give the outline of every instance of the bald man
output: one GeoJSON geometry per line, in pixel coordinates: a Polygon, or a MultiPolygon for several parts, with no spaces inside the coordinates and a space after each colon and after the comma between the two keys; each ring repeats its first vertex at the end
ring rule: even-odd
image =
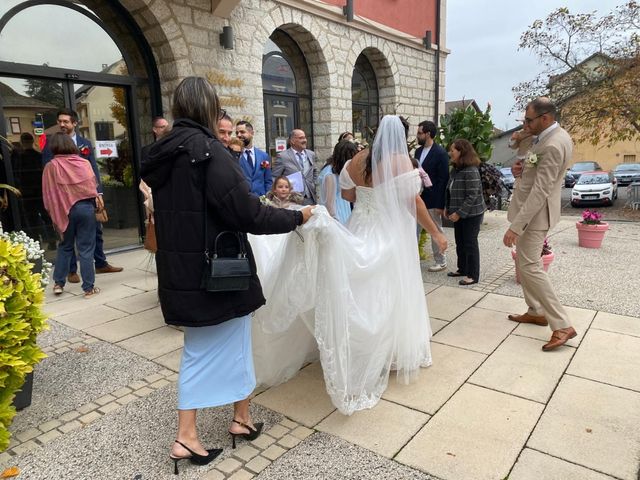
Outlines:
{"type": "Polygon", "coordinates": [[[503,238],[503,243],[510,248],[517,244],[516,259],[525,301],[529,309],[523,315],[508,315],[509,319],[515,322],[551,327],[552,333],[550,340],[542,346],[542,350],[551,351],[563,345],[578,334],[571,325],[566,311],[560,302],[547,274],[543,269],[540,254],[548,231],[558,223],[561,213],[561,193],[565,172],[572,158],[573,144],[571,137],[558,123],[556,106],[547,98],[541,97],[529,103],[526,110],[525,130],[535,136],[525,160],[519,160],[513,167],[514,175],[522,174],[514,189],[507,216],[510,226],[503,238]]]}
{"type": "Polygon", "coordinates": [[[304,192],[300,192],[304,197],[304,205],[311,205],[316,204],[316,184],[318,173],[315,163],[316,161],[316,154],[311,150],[307,149],[307,140],[305,132],[300,129],[293,129],[289,136],[289,140],[290,148],[284,151],[279,153],[277,158],[274,162],[272,170],[273,180],[280,176],[287,176],[299,172],[301,173],[304,181],[304,192]]]}

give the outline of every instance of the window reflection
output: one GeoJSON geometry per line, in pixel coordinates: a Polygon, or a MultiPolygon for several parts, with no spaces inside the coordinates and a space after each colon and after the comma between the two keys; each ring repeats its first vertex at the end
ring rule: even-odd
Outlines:
{"type": "MultiPolygon", "coordinates": [[[[36,5],[23,10],[10,19],[0,35],[0,61],[31,64],[107,73],[109,67],[122,59],[121,52],[108,34],[91,19],[72,9],[55,5],[36,5]]],[[[2,0],[0,10],[0,16],[22,2],[2,0]]],[[[126,69],[109,73],[125,75],[128,73],[126,69]]]]}
{"type": "Polygon", "coordinates": [[[360,54],[354,67],[352,82],[352,122],[354,135],[361,140],[370,140],[371,132],[377,127],[379,115],[379,96],[377,80],[373,67],[368,59],[364,54],[360,54]]]}
{"type": "Polygon", "coordinates": [[[300,128],[305,131],[309,140],[309,148],[313,148],[311,103],[310,99],[311,87],[309,72],[305,56],[297,44],[286,32],[276,29],[265,45],[263,53],[263,65],[262,78],[265,112],[265,120],[267,148],[272,156],[285,149],[289,133],[295,128],[300,128]]]}

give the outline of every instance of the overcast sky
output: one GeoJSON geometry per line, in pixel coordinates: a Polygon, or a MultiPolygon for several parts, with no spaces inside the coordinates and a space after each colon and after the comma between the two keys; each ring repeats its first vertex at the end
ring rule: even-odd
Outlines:
{"type": "MultiPolygon", "coordinates": [[[[520,36],[535,19],[543,19],[556,8],[566,6],[574,13],[591,11],[608,12],[624,0],[537,0],[530,2],[515,2],[511,0],[447,0],[447,46],[451,52],[446,61],[446,101],[475,98],[482,109],[491,101],[493,121],[497,128],[506,129],[516,126],[520,113],[508,114],[514,103],[511,88],[521,81],[533,78],[541,70],[535,58],[526,52],[517,50],[520,36]]],[[[111,64],[120,57],[118,50],[106,34],[89,20],[78,13],[55,6],[46,5],[34,7],[18,15],[8,24],[0,38],[0,60],[40,64],[46,61],[55,66],[79,67],[94,71],[100,71],[102,64],[111,64]],[[74,24],[74,35],[59,29],[60,24],[74,24]]],[[[2,78],[0,81],[7,83],[20,92],[24,91],[24,80],[2,78]]],[[[0,15],[19,2],[21,0],[0,0],[0,15]]]]}
{"type": "Polygon", "coordinates": [[[446,60],[446,101],[474,98],[483,111],[489,101],[492,106],[492,117],[496,127],[505,130],[516,126],[521,114],[508,114],[515,103],[511,89],[520,82],[534,78],[541,68],[534,57],[525,51],[518,51],[520,35],[537,19],[543,19],[554,10],[563,6],[568,7],[571,13],[584,13],[596,10],[601,13],[607,13],[624,0],[538,0],[527,2],[516,2],[512,0],[447,0],[447,46],[451,53],[446,60]]]}

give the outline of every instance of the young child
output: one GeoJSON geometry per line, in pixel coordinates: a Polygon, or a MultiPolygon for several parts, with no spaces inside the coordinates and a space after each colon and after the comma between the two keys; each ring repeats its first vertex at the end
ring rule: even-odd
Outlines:
{"type": "Polygon", "coordinates": [[[289,180],[286,176],[278,176],[273,183],[272,188],[266,195],[267,200],[269,205],[280,208],[287,208],[293,205],[303,205],[303,198],[301,194],[292,190],[291,184],[289,180]]]}

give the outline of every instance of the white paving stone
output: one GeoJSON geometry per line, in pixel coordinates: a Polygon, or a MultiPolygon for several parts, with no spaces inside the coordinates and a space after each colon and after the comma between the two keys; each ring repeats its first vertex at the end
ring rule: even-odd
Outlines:
{"type": "Polygon", "coordinates": [[[527,445],[532,448],[548,454],[624,480],[637,480],[638,466],[638,447],[640,443],[640,393],[566,375],[562,380],[546,408],[527,445]]]}

